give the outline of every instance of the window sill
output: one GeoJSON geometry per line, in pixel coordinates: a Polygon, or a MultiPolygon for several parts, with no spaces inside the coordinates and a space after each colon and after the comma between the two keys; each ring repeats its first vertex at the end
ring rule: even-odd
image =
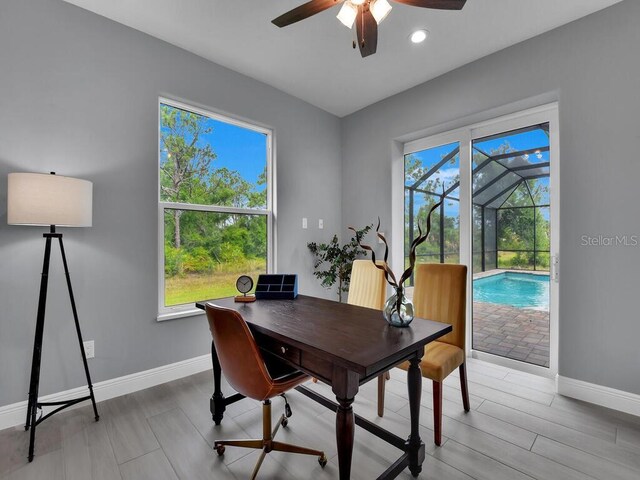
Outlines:
{"type": "Polygon", "coordinates": [[[200,315],[204,315],[204,311],[198,308],[192,307],[187,308],[189,309],[177,309],[174,311],[169,311],[157,314],[157,321],[159,322],[200,315]]]}

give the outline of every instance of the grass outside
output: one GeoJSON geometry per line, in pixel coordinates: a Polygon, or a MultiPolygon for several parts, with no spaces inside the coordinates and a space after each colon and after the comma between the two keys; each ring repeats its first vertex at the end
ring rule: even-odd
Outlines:
{"type": "MultiPolygon", "coordinates": [[[[430,255],[424,255],[416,257],[416,265],[424,263],[440,263],[440,253],[430,255]]],[[[449,264],[460,264],[460,259],[459,254],[455,253],[445,253],[445,259],[444,263],[449,264]]],[[[404,267],[405,269],[409,267],[410,262],[408,256],[405,257],[404,267]]]]}
{"type": "Polygon", "coordinates": [[[543,251],[538,251],[537,256],[536,265],[534,269],[533,261],[527,258],[528,253],[498,251],[498,268],[505,269],[536,270],[543,270],[541,271],[549,270],[549,252],[543,251]]]}
{"type": "Polygon", "coordinates": [[[265,273],[265,268],[263,267],[249,271],[235,272],[224,272],[208,274],[189,274],[181,277],[177,276],[165,278],[165,305],[170,306],[191,303],[198,301],[233,296],[238,294],[235,285],[237,278],[242,274],[249,275],[256,283],[259,274],[265,273]]]}
{"type": "Polygon", "coordinates": [[[498,254],[498,268],[514,268],[533,269],[533,265],[526,265],[521,262],[517,261],[518,252],[509,252],[499,251],[498,254]]]}

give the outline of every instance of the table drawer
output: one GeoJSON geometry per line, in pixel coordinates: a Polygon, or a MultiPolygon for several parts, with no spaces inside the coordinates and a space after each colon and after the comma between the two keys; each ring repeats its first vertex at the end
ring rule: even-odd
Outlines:
{"type": "Polygon", "coordinates": [[[279,357],[287,360],[296,365],[299,365],[300,359],[300,350],[295,347],[266,336],[262,336],[258,343],[261,348],[279,357]]]}
{"type": "Polygon", "coordinates": [[[301,356],[300,366],[309,372],[313,372],[315,376],[324,380],[328,383],[330,383],[333,375],[333,363],[330,361],[305,351],[301,356]]]}

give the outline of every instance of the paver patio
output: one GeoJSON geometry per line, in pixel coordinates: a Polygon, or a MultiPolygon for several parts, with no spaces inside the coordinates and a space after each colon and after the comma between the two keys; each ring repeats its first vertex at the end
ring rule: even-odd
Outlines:
{"type": "Polygon", "coordinates": [[[546,367],[549,367],[549,312],[540,310],[517,308],[505,305],[479,302],[473,302],[473,348],[477,350],[546,367]]]}

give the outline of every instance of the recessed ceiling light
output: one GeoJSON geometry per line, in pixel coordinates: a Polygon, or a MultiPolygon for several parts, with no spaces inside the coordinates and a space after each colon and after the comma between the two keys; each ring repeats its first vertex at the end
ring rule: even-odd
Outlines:
{"type": "Polygon", "coordinates": [[[412,33],[409,38],[410,38],[411,42],[416,44],[421,43],[426,39],[428,35],[428,31],[423,29],[419,30],[417,30],[412,33]]]}

